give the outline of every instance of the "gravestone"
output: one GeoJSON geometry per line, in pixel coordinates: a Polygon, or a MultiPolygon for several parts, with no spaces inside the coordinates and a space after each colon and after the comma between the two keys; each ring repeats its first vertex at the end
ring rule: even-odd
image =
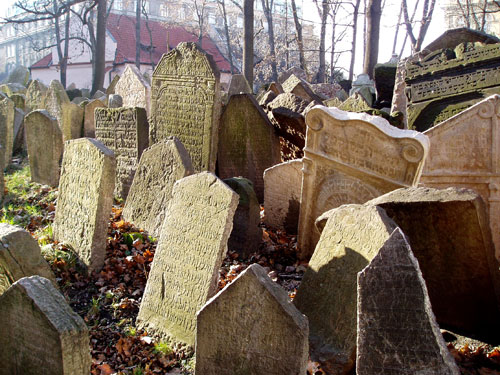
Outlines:
{"type": "Polygon", "coordinates": [[[222,115],[220,124],[218,154],[218,170],[220,178],[229,178],[237,176],[241,176],[251,180],[260,203],[264,198],[264,187],[263,174],[266,169],[280,162],[280,152],[279,139],[275,132],[272,124],[251,94],[238,94],[232,96],[222,115]]]}
{"type": "Polygon", "coordinates": [[[115,94],[116,85],[118,82],[120,78],[120,77],[118,74],[114,76],[106,90],[106,95],[111,95],[115,94]]]}
{"type": "Polygon", "coordinates": [[[371,80],[369,74],[359,74],[356,78],[356,80],[352,82],[352,86],[350,92],[349,90],[349,95],[352,96],[356,93],[362,97],[369,107],[373,106],[374,101],[374,97],[376,93],[375,86],[375,81],[371,80]]]}
{"type": "Polygon", "coordinates": [[[14,131],[13,154],[27,149],[25,142],[25,135],[24,124],[25,112],[17,108],[16,107],[14,118],[14,131]]]}
{"type": "Polygon", "coordinates": [[[150,234],[156,237],[160,237],[161,229],[168,203],[172,195],[172,190],[175,182],[194,173],[189,155],[180,141],[174,137],[156,143],[143,151],[122,213],[124,220],[132,223],[136,226],[144,229],[150,234]]]}
{"type": "Polygon", "coordinates": [[[89,347],[89,331],[83,319],[71,309],[63,296],[52,284],[49,280],[39,276],[32,276],[23,278],[14,283],[0,298],[0,321],[4,323],[0,325],[0,359],[1,363],[0,370],[1,375],[23,374],[28,375],[88,375],[90,371],[92,362],[89,347]]]}
{"type": "Polygon", "coordinates": [[[338,106],[338,109],[340,109],[344,111],[353,112],[361,112],[370,110],[371,108],[369,104],[366,101],[360,94],[359,92],[356,92],[338,106]]]}
{"type": "Polygon", "coordinates": [[[1,144],[0,145],[0,204],[2,201],[4,196],[5,190],[4,172],[5,166],[4,161],[4,157],[3,148],[1,144]]]}
{"type": "Polygon", "coordinates": [[[195,373],[206,375],[263,374],[301,375],[306,374],[308,359],[308,324],[307,317],[301,314],[289,301],[287,293],[267,276],[266,272],[259,264],[253,264],[240,274],[237,278],[203,306],[197,315],[196,354],[196,362],[195,373]]]}
{"type": "Polygon", "coordinates": [[[116,94],[112,94],[109,96],[108,103],[108,107],[111,108],[116,108],[123,107],[123,99],[120,95],[116,94]]]}
{"type": "Polygon", "coordinates": [[[62,133],[55,118],[50,115],[46,110],[36,110],[29,113],[25,119],[25,129],[29,160],[30,164],[31,181],[55,187],[59,185],[60,169],[60,164],[64,147],[62,133]]]}
{"type": "Polygon", "coordinates": [[[95,121],[94,110],[97,108],[105,108],[106,106],[102,101],[98,99],[94,99],[87,103],[84,110],[84,125],[83,130],[84,137],[95,138],[95,132],[96,130],[95,125],[95,121]]]}
{"type": "Polygon", "coordinates": [[[83,123],[84,117],[84,108],[75,103],[69,102],[67,103],[63,103],[61,107],[62,111],[62,116],[60,124],[59,122],[63,136],[64,141],[74,139],[81,138],[82,134],[83,123]]]}
{"type": "Polygon", "coordinates": [[[63,114],[63,104],[71,103],[70,102],[69,98],[64,88],[61,83],[57,80],[52,80],[44,96],[43,97],[40,109],[46,109],[52,116],[56,118],[62,130],[63,130],[62,124],[63,114]]]}
{"type": "Polygon", "coordinates": [[[307,131],[303,162],[303,173],[298,240],[300,258],[306,258],[311,255],[320,235],[314,225],[315,220],[324,212],[346,203],[363,203],[380,195],[398,188],[417,185],[429,146],[427,137],[415,131],[397,129],[380,117],[345,112],[340,109],[316,106],[306,114],[307,131]]]}
{"type": "Polygon", "coordinates": [[[14,103],[15,107],[24,111],[25,109],[25,104],[26,98],[24,94],[20,94],[12,94],[10,97],[10,98],[14,103]]]}
{"type": "Polygon", "coordinates": [[[267,225],[273,228],[284,230],[290,234],[297,234],[300,208],[301,187],[302,179],[302,161],[298,159],[276,165],[264,171],[264,179],[265,189],[264,200],[265,216],[264,220],[267,225]]]}
{"type": "Polygon", "coordinates": [[[14,102],[7,98],[2,99],[4,100],[0,100],[0,142],[3,146],[4,154],[4,160],[5,166],[9,166],[12,156],[14,137],[15,107],[14,102]]]}
{"type": "Polygon", "coordinates": [[[17,93],[25,94],[26,92],[26,88],[25,86],[18,83],[6,83],[8,84],[4,84],[0,85],[0,91],[7,95],[9,97],[14,94],[17,93]]]}
{"type": "Polygon", "coordinates": [[[232,75],[231,80],[228,91],[228,97],[232,97],[230,96],[243,93],[253,94],[253,91],[250,86],[244,75],[240,74],[236,74],[232,75]]]}
{"type": "Polygon", "coordinates": [[[497,318],[500,314],[500,277],[499,264],[495,257],[495,252],[485,205],[479,195],[472,190],[451,188],[441,190],[421,187],[417,188],[398,189],[368,202],[384,209],[408,237],[412,250],[418,261],[429,292],[429,296],[438,322],[441,326],[450,328],[455,332],[484,338],[485,340],[498,338],[500,334],[500,323],[497,318]]]}
{"type": "Polygon", "coordinates": [[[170,136],[175,136],[181,141],[190,155],[195,172],[206,171],[215,171],[215,164],[217,156],[218,134],[221,101],[220,96],[220,73],[212,57],[199,49],[195,43],[180,43],[177,47],[163,56],[153,72],[152,85],[152,93],[150,145],[170,136]]]}
{"type": "Polygon", "coordinates": [[[397,226],[387,215],[384,210],[376,206],[351,204],[339,207],[330,211],[328,220],[297,292],[294,303],[300,311],[308,317],[310,329],[311,360],[321,359],[330,366],[332,373],[346,373],[354,367],[354,361],[356,342],[356,306],[357,300],[356,283],[357,273],[367,266],[397,226]]]}
{"type": "Polygon", "coordinates": [[[26,99],[25,104],[27,111],[38,109],[42,109],[42,104],[44,100],[44,97],[48,89],[43,83],[36,79],[30,83],[26,92],[26,99]]]}
{"type": "Polygon", "coordinates": [[[278,83],[282,84],[292,75],[294,75],[299,78],[305,81],[307,81],[307,76],[306,72],[302,69],[296,66],[294,66],[283,72],[279,75],[278,79],[278,83]]]}
{"type": "Polygon", "coordinates": [[[30,72],[29,69],[23,66],[17,66],[8,76],[6,82],[9,83],[16,83],[25,86],[27,86],[29,81],[30,76],[30,72]]]}
{"type": "Polygon", "coordinates": [[[227,250],[227,240],[231,232],[234,213],[238,204],[238,195],[214,175],[208,171],[183,178],[175,183],[171,200],[168,207],[154,259],[137,319],[138,328],[147,330],[149,334],[158,336],[180,350],[190,351],[195,343],[196,313],[216,291],[217,287],[218,272],[227,250]]]}
{"type": "Polygon", "coordinates": [[[52,281],[56,285],[55,278],[48,264],[42,256],[38,243],[27,231],[20,227],[4,223],[0,223],[0,295],[2,295],[13,283],[22,278],[34,275],[39,275],[52,281]]]}
{"type": "Polygon", "coordinates": [[[114,153],[97,140],[89,138],[83,138],[75,140],[66,141],[62,164],[58,198],[53,227],[54,240],[70,244],[79,257],[90,271],[99,270],[102,266],[105,258],[107,230],[112,206],[116,163],[114,153]]]}
{"type": "Polygon", "coordinates": [[[142,108],[136,107],[134,108],[95,108],[95,114],[96,138],[114,153],[116,158],[115,196],[126,199],[128,193],[140,158],[142,153],[148,146],[148,125],[146,111],[142,108]]]}
{"type": "Polygon", "coordinates": [[[123,100],[123,106],[128,107],[140,107],[145,109],[149,116],[150,108],[151,86],[144,78],[138,69],[133,65],[128,65],[115,86],[115,93],[121,96],[123,100]]]}
{"type": "Polygon", "coordinates": [[[291,93],[296,95],[308,101],[321,101],[321,98],[315,94],[306,82],[293,74],[292,73],[286,81],[282,83],[282,88],[285,93],[291,93]]]}
{"type": "Polygon", "coordinates": [[[401,230],[397,228],[365,269],[358,273],[358,324],[356,370],[356,375],[397,374],[416,374],[459,375],[460,372],[443,339],[440,329],[436,322],[427,293],[426,284],[420,271],[419,264],[401,230]]]}

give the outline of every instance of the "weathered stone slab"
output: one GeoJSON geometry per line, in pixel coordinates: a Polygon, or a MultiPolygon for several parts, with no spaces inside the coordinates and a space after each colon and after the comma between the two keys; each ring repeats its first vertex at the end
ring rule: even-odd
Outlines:
{"type": "Polygon", "coordinates": [[[82,132],[84,116],[84,108],[75,103],[69,102],[67,103],[63,103],[61,107],[62,112],[62,116],[61,120],[59,124],[62,132],[64,141],[80,138],[82,136],[82,132]]]}
{"type": "Polygon", "coordinates": [[[63,153],[64,146],[62,133],[55,118],[50,115],[46,110],[36,110],[29,113],[25,119],[25,129],[29,160],[30,164],[31,180],[34,182],[57,187],[59,183],[60,171],[60,164],[63,153]]]}
{"type": "Polygon", "coordinates": [[[14,118],[14,135],[13,150],[13,154],[22,150],[27,150],[25,139],[24,120],[25,116],[25,112],[17,108],[16,107],[14,118]]]}
{"type": "Polygon", "coordinates": [[[150,110],[151,86],[144,78],[137,68],[133,65],[128,65],[119,80],[115,86],[115,94],[120,95],[123,99],[123,106],[128,107],[140,107],[145,109],[149,116],[150,110]]]}
{"type": "Polygon", "coordinates": [[[489,339],[499,338],[500,333],[500,323],[497,318],[500,314],[500,271],[493,244],[485,206],[479,195],[472,190],[451,188],[441,190],[430,188],[409,188],[396,190],[368,202],[383,208],[408,237],[414,254],[419,262],[437,320],[441,326],[461,333],[489,339]]]}
{"type": "Polygon", "coordinates": [[[111,108],[116,108],[123,107],[123,99],[120,95],[116,94],[112,94],[109,96],[108,103],[108,107],[111,108]]]}
{"type": "Polygon", "coordinates": [[[321,98],[315,94],[306,82],[293,74],[292,73],[286,81],[282,83],[282,88],[285,93],[291,93],[296,95],[308,101],[321,101],[321,98]]]}
{"type": "Polygon", "coordinates": [[[102,101],[98,99],[94,99],[85,105],[84,112],[84,120],[83,133],[85,137],[95,138],[95,129],[96,131],[95,122],[94,110],[97,108],[105,108],[106,106],[102,101]]]}
{"type": "Polygon", "coordinates": [[[46,109],[52,116],[56,118],[62,130],[63,109],[62,108],[63,104],[71,103],[70,102],[69,98],[64,88],[61,83],[57,80],[52,80],[42,100],[41,107],[40,109],[46,109]]]}
{"type": "Polygon", "coordinates": [[[315,220],[324,212],[346,203],[363,203],[380,195],[398,188],[417,185],[429,146],[427,137],[415,131],[397,129],[380,117],[345,112],[335,108],[316,106],[306,114],[307,129],[306,144],[303,161],[303,175],[298,240],[301,258],[306,258],[311,255],[320,235],[314,227],[315,220]]]}
{"type": "Polygon", "coordinates": [[[297,234],[300,208],[301,187],[302,179],[302,161],[298,159],[276,165],[264,171],[264,176],[265,192],[264,196],[265,222],[268,226],[278,229],[283,229],[290,234],[297,234]]]}
{"type": "Polygon", "coordinates": [[[289,301],[287,293],[267,276],[266,272],[259,264],[253,264],[208,302],[197,314],[196,357],[195,373],[206,375],[263,374],[305,374],[307,369],[308,355],[308,324],[307,317],[301,314],[289,301]]]}
{"type": "Polygon", "coordinates": [[[26,94],[26,99],[25,103],[27,111],[38,109],[43,109],[42,104],[44,100],[44,97],[48,89],[43,83],[38,80],[33,80],[28,87],[26,94]]]}
{"type": "Polygon", "coordinates": [[[4,168],[5,170],[4,157],[3,148],[1,144],[0,145],[0,204],[3,199],[4,195],[5,184],[4,177],[4,168]]]}
{"type": "Polygon", "coordinates": [[[228,97],[239,94],[244,93],[252,94],[254,92],[253,91],[250,86],[244,75],[240,74],[236,74],[232,75],[231,80],[228,91],[228,97]]]}
{"type": "Polygon", "coordinates": [[[122,214],[124,219],[145,230],[155,237],[159,238],[167,207],[172,195],[172,190],[175,182],[194,173],[189,155],[180,141],[174,137],[157,143],[144,150],[140,159],[122,214]]]}
{"type": "Polygon", "coordinates": [[[11,95],[10,98],[14,103],[15,107],[24,111],[25,109],[25,104],[26,98],[24,94],[17,93],[11,95]]]}
{"type": "Polygon", "coordinates": [[[4,160],[5,166],[9,165],[11,160],[12,156],[14,137],[15,108],[14,102],[7,98],[2,99],[4,100],[0,100],[0,142],[3,146],[4,154],[4,160]]]}
{"type": "Polygon", "coordinates": [[[220,73],[211,56],[206,54],[199,49],[195,43],[180,43],[177,48],[164,55],[154,70],[152,84],[150,145],[170,136],[176,136],[182,143],[190,155],[195,172],[208,170],[214,172],[217,155],[219,116],[221,104],[220,93],[220,73]]]}
{"type": "Polygon", "coordinates": [[[82,138],[66,142],[62,165],[58,199],[53,228],[54,239],[71,245],[77,254],[90,271],[97,270],[103,266],[105,256],[107,229],[113,201],[116,162],[114,153],[97,140],[88,138],[82,138]]]}
{"type": "Polygon", "coordinates": [[[17,66],[9,75],[7,78],[6,82],[9,83],[16,83],[25,86],[27,86],[28,82],[29,82],[30,72],[28,68],[23,66],[17,66]]]}
{"type": "Polygon", "coordinates": [[[222,116],[219,133],[218,160],[218,166],[219,176],[224,179],[239,176],[245,177],[252,182],[259,201],[263,203],[264,195],[264,187],[263,174],[266,169],[280,162],[280,150],[279,139],[275,132],[272,124],[251,94],[239,94],[231,96],[222,116]]]}
{"type": "Polygon", "coordinates": [[[279,83],[282,84],[292,75],[294,75],[299,78],[305,81],[307,81],[307,76],[306,72],[302,69],[298,67],[294,66],[283,72],[279,75],[278,80],[279,83]]]}
{"type": "Polygon", "coordinates": [[[371,109],[370,105],[369,105],[359,92],[357,92],[352,95],[346,100],[341,103],[338,107],[339,109],[350,112],[361,112],[366,111],[371,109]]]}
{"type": "Polygon", "coordinates": [[[107,147],[115,153],[116,161],[115,197],[116,196],[126,199],[138,164],[142,153],[148,146],[148,134],[149,130],[146,112],[143,108],[136,107],[134,108],[95,108],[95,114],[96,138],[100,141],[107,147]]]}
{"type": "Polygon", "coordinates": [[[365,269],[358,274],[358,325],[356,371],[356,375],[379,375],[420,374],[459,375],[460,373],[454,360],[447,348],[432,311],[425,282],[420,271],[419,264],[401,230],[397,228],[365,269]]]}
{"type": "Polygon", "coordinates": [[[0,374],[5,375],[19,374],[32,375],[88,375],[91,367],[91,359],[89,347],[89,331],[83,319],[73,311],[64,298],[48,279],[38,276],[24,277],[12,285],[0,298],[0,319],[4,324],[0,324],[0,360],[2,364],[0,368],[0,374]]]}
{"type": "Polygon", "coordinates": [[[175,183],[152,266],[137,319],[138,327],[147,329],[148,333],[156,335],[178,347],[188,350],[195,345],[196,313],[216,291],[219,268],[227,250],[227,240],[231,232],[234,213],[238,204],[238,195],[214,175],[208,171],[183,178],[175,183]]]}
{"type": "Polygon", "coordinates": [[[114,76],[106,90],[106,95],[111,95],[115,94],[116,85],[118,82],[120,78],[120,77],[118,74],[114,76]]]}
{"type": "Polygon", "coordinates": [[[24,85],[17,83],[6,83],[8,84],[4,84],[0,85],[0,91],[10,97],[12,94],[17,93],[22,93],[22,94],[26,93],[26,88],[24,85]]]}
{"type": "Polygon", "coordinates": [[[330,218],[327,222],[293,302],[309,319],[310,333],[311,359],[316,360],[322,357],[322,362],[328,363],[333,373],[345,373],[353,368],[356,343],[356,322],[357,296],[356,287],[357,273],[367,266],[390,236],[397,226],[380,207],[367,205],[344,205],[329,212],[330,218]]]}
{"type": "Polygon", "coordinates": [[[20,227],[4,223],[0,223],[0,295],[4,293],[14,282],[24,277],[35,275],[39,275],[52,281],[56,285],[54,276],[49,266],[41,254],[40,248],[36,240],[27,231],[20,227]]]}

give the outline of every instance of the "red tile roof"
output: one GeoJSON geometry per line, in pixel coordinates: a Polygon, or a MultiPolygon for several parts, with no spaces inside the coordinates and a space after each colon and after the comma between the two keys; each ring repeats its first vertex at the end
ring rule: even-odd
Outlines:
{"type": "Polygon", "coordinates": [[[48,55],[44,57],[40,60],[31,66],[30,68],[45,68],[50,66],[51,64],[52,66],[52,53],[49,53],[48,55]]]}

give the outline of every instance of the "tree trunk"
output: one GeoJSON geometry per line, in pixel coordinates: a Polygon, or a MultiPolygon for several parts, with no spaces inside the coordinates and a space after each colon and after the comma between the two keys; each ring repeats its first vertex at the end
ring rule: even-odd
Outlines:
{"type": "Polygon", "coordinates": [[[52,2],[54,14],[56,15],[54,18],[54,22],[56,42],[56,49],[59,61],[60,66],[61,66],[60,73],[60,79],[61,83],[66,81],[66,69],[63,69],[61,65],[65,63],[64,62],[64,60],[63,53],[61,47],[61,42],[62,42],[60,30],[59,20],[57,4],[57,0],[53,0],[52,2]]]}
{"type": "Polygon", "coordinates": [[[246,79],[252,89],[254,80],[253,71],[254,49],[254,0],[244,0],[244,6],[243,10],[244,18],[244,35],[243,58],[243,72],[246,79]]]}
{"type": "Polygon", "coordinates": [[[60,61],[60,67],[61,71],[60,73],[62,87],[66,88],[67,82],[67,69],[69,54],[70,20],[70,13],[69,8],[66,14],[65,25],[64,51],[63,57],[60,61]]]}
{"type": "Polygon", "coordinates": [[[224,29],[225,34],[228,53],[228,57],[230,65],[231,74],[234,74],[234,68],[232,56],[232,52],[230,38],[226,9],[225,4],[225,0],[219,0],[218,2],[221,8],[223,17],[224,29]]]}
{"type": "Polygon", "coordinates": [[[374,68],[378,59],[379,44],[380,20],[382,11],[381,4],[381,0],[370,0],[368,6],[366,17],[367,17],[366,51],[365,56],[363,72],[373,78],[374,68]]]}
{"type": "Polygon", "coordinates": [[[95,59],[96,65],[94,73],[93,82],[91,91],[92,95],[99,90],[103,90],[105,73],[105,56],[106,26],[106,0],[97,0],[98,3],[97,8],[97,15],[96,38],[96,52],[95,59]]]}
{"type": "Polygon", "coordinates": [[[353,15],[353,26],[352,24],[353,30],[352,44],[351,53],[351,58],[349,72],[349,78],[348,76],[349,81],[353,81],[354,71],[355,62],[356,46],[357,32],[358,18],[359,8],[361,0],[354,0],[356,1],[354,6],[353,15]]]}
{"type": "Polygon", "coordinates": [[[135,28],[136,46],[135,64],[139,71],[140,70],[141,60],[140,62],[141,50],[141,31],[140,33],[141,27],[141,6],[142,0],[136,0],[136,21],[135,28]]]}
{"type": "Polygon", "coordinates": [[[295,0],[291,0],[294,22],[296,32],[297,46],[298,44],[299,54],[299,58],[300,68],[306,71],[306,62],[305,60],[304,49],[302,31],[302,27],[300,23],[298,18],[296,5],[295,0]]]}
{"type": "Polygon", "coordinates": [[[273,0],[269,4],[269,0],[262,0],[262,5],[263,9],[266,19],[268,27],[268,41],[270,50],[271,64],[272,75],[271,76],[271,81],[278,81],[277,66],[275,47],[275,42],[273,24],[272,12],[273,4],[273,0]]]}
{"type": "Polygon", "coordinates": [[[334,79],[335,59],[334,57],[335,53],[335,47],[336,27],[336,13],[335,10],[332,14],[332,28],[331,49],[330,70],[330,78],[329,82],[334,84],[334,79]]]}
{"type": "Polygon", "coordinates": [[[325,46],[326,42],[326,24],[328,16],[328,5],[329,5],[327,0],[322,0],[322,6],[320,14],[321,18],[321,30],[320,34],[319,57],[319,66],[317,78],[317,83],[325,83],[326,59],[326,50],[325,46]]]}

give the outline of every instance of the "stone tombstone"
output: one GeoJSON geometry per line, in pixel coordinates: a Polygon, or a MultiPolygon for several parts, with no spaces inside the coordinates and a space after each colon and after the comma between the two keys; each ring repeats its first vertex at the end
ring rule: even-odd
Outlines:
{"type": "Polygon", "coordinates": [[[376,206],[351,204],[339,207],[328,212],[330,217],[327,222],[293,302],[309,320],[310,332],[311,360],[317,360],[322,358],[322,362],[328,363],[330,368],[336,371],[331,373],[346,373],[353,368],[356,343],[356,306],[357,300],[356,283],[357,273],[365,268],[397,227],[393,220],[388,217],[384,210],[376,206]]]}
{"type": "Polygon", "coordinates": [[[3,148],[1,144],[0,145],[0,204],[2,201],[4,196],[5,190],[4,171],[5,167],[4,160],[3,148]]]}
{"type": "Polygon", "coordinates": [[[115,86],[115,94],[120,95],[123,99],[123,106],[128,107],[140,107],[145,109],[149,116],[150,108],[151,86],[144,78],[135,65],[128,65],[115,86]]]}
{"type": "Polygon", "coordinates": [[[356,375],[397,374],[415,374],[460,375],[459,370],[443,339],[441,332],[433,314],[425,282],[420,271],[419,263],[413,254],[404,234],[397,227],[367,267],[358,273],[357,290],[358,298],[357,302],[358,326],[356,362],[356,375]]]}
{"type": "Polygon", "coordinates": [[[308,101],[311,101],[315,100],[319,101],[321,100],[318,95],[315,94],[310,87],[307,82],[306,82],[293,74],[282,84],[283,91],[286,93],[291,93],[296,95],[308,101]]]}
{"type": "Polygon", "coordinates": [[[8,84],[4,84],[0,85],[0,91],[10,97],[12,95],[16,93],[26,94],[26,87],[23,85],[16,83],[6,83],[8,84]]]}
{"type": "Polygon", "coordinates": [[[407,235],[414,254],[419,262],[421,271],[426,282],[429,295],[438,323],[458,333],[480,337],[486,340],[500,337],[500,323],[497,318],[500,314],[500,273],[484,203],[478,194],[472,190],[452,188],[442,189],[422,188],[399,189],[367,202],[383,208],[387,213],[407,235]]]}
{"type": "Polygon", "coordinates": [[[109,96],[108,103],[108,107],[111,108],[116,108],[123,107],[123,99],[120,95],[116,94],[112,94],[109,96]]]}
{"type": "Polygon", "coordinates": [[[116,85],[120,79],[120,77],[118,74],[114,76],[106,90],[106,95],[111,95],[115,94],[116,85]]]}
{"type": "Polygon", "coordinates": [[[316,106],[306,114],[307,131],[303,162],[303,175],[298,236],[299,256],[304,259],[311,255],[319,237],[314,222],[322,213],[346,203],[363,203],[389,191],[402,187],[414,186],[418,183],[430,142],[427,137],[415,131],[398,129],[392,126],[384,119],[364,114],[349,113],[335,108],[316,106]]]}
{"type": "Polygon", "coordinates": [[[14,283],[0,298],[0,321],[4,323],[0,327],[0,375],[24,374],[29,375],[89,375],[92,362],[89,347],[89,330],[82,318],[72,310],[61,293],[57,290],[49,280],[39,276],[23,277],[14,283]]]}
{"type": "Polygon", "coordinates": [[[106,244],[107,231],[113,200],[116,162],[114,153],[97,140],[89,138],[66,141],[62,165],[58,199],[53,227],[54,239],[71,245],[77,254],[90,271],[99,270],[104,263],[106,244]]]}
{"type": "Polygon", "coordinates": [[[15,107],[24,111],[25,109],[25,104],[26,98],[24,94],[17,93],[11,95],[10,98],[14,103],[15,107]]]}
{"type": "Polygon", "coordinates": [[[63,153],[64,146],[62,133],[55,118],[50,115],[46,110],[36,110],[29,113],[25,119],[25,130],[30,167],[31,177],[31,181],[55,187],[59,185],[60,169],[60,164],[63,153]]]}
{"type": "Polygon", "coordinates": [[[337,108],[344,111],[353,112],[360,112],[367,111],[371,109],[370,105],[367,102],[359,92],[356,92],[351,96],[340,104],[337,108]]]}
{"type": "Polygon", "coordinates": [[[69,98],[64,88],[61,83],[57,80],[52,80],[47,91],[43,97],[40,109],[46,109],[52,116],[56,118],[62,130],[63,108],[62,110],[63,104],[71,103],[70,102],[69,98]]]}
{"type": "Polygon", "coordinates": [[[267,225],[273,228],[284,230],[290,234],[297,234],[299,217],[301,192],[302,174],[302,162],[299,158],[284,163],[278,164],[264,171],[264,182],[265,186],[264,197],[264,201],[265,215],[264,220],[267,225]]]}
{"type": "Polygon", "coordinates": [[[163,140],[145,149],[141,156],[122,214],[124,219],[138,227],[144,229],[150,234],[156,237],[160,236],[162,224],[164,220],[168,203],[172,195],[172,190],[175,182],[194,173],[189,155],[180,141],[174,137],[163,140]]]}
{"type": "Polygon", "coordinates": [[[220,73],[212,57],[202,52],[194,42],[181,43],[174,49],[163,55],[153,73],[152,84],[152,101],[151,114],[150,145],[170,136],[176,136],[183,144],[189,153],[192,161],[195,172],[206,171],[215,171],[215,164],[217,156],[218,132],[221,102],[220,95],[220,73]]]}
{"type": "Polygon", "coordinates": [[[102,101],[98,99],[94,99],[87,103],[84,109],[84,120],[83,133],[84,137],[95,138],[95,123],[94,110],[97,108],[105,108],[106,106],[102,101]]]}
{"type": "Polygon", "coordinates": [[[6,82],[9,83],[16,83],[25,86],[27,86],[29,81],[30,76],[30,72],[28,68],[23,66],[17,66],[8,76],[6,82]]]}
{"type": "Polygon", "coordinates": [[[24,124],[25,112],[17,108],[16,107],[14,118],[14,131],[13,154],[22,150],[26,150],[24,124]]]}
{"type": "Polygon", "coordinates": [[[26,98],[25,105],[27,110],[41,109],[44,99],[43,99],[47,91],[47,87],[43,83],[36,79],[30,83],[26,92],[26,98]]]}
{"type": "Polygon", "coordinates": [[[115,196],[126,199],[135,174],[138,163],[142,153],[148,146],[148,131],[149,133],[146,111],[142,108],[137,107],[131,108],[123,107],[125,108],[95,108],[95,114],[96,138],[108,148],[114,152],[116,159],[115,196]]]}
{"type": "Polygon", "coordinates": [[[3,146],[5,167],[9,165],[12,158],[13,145],[14,141],[14,133],[15,111],[15,106],[13,101],[7,98],[2,99],[4,100],[0,100],[0,142],[3,146]]]}
{"type": "Polygon", "coordinates": [[[278,83],[282,84],[292,75],[294,75],[299,78],[307,82],[308,81],[306,72],[302,69],[298,67],[294,66],[283,72],[279,75],[278,79],[278,83]]]}
{"type": "Polygon", "coordinates": [[[237,252],[243,258],[248,258],[251,253],[258,251],[262,238],[262,230],[259,226],[260,222],[260,206],[251,181],[245,178],[239,177],[234,177],[223,180],[229,187],[239,195],[239,203],[233,219],[233,228],[228,243],[229,249],[237,252]]]}
{"type": "Polygon", "coordinates": [[[55,278],[48,264],[42,256],[38,243],[27,231],[20,227],[4,223],[0,223],[0,295],[4,293],[14,282],[24,277],[35,275],[39,275],[52,281],[56,285],[55,278]]]}
{"type": "Polygon", "coordinates": [[[263,374],[300,375],[306,374],[308,359],[308,320],[291,303],[286,292],[269,278],[264,268],[257,264],[252,264],[231,283],[205,304],[197,315],[196,350],[196,359],[195,374],[208,375],[263,374]]]}
{"type": "Polygon", "coordinates": [[[84,108],[75,103],[69,102],[61,105],[62,111],[62,116],[60,124],[59,122],[63,136],[64,141],[74,139],[81,138],[84,118],[84,108]]]}
{"type": "Polygon", "coordinates": [[[238,94],[232,96],[222,115],[220,124],[218,154],[218,170],[220,178],[229,178],[237,176],[241,176],[251,180],[260,203],[264,201],[264,187],[263,174],[266,169],[280,162],[280,149],[279,138],[275,133],[274,127],[251,94],[238,94]]]}
{"type": "Polygon", "coordinates": [[[233,95],[244,93],[250,94],[254,93],[244,75],[240,74],[234,74],[232,76],[228,91],[228,95],[229,97],[233,95]]]}
{"type": "Polygon", "coordinates": [[[218,272],[227,250],[227,241],[232,230],[233,216],[238,204],[238,195],[234,192],[211,172],[202,172],[183,178],[175,183],[171,200],[168,207],[154,259],[137,319],[138,326],[170,343],[180,350],[191,351],[195,343],[196,313],[216,291],[217,287],[218,272]]]}

